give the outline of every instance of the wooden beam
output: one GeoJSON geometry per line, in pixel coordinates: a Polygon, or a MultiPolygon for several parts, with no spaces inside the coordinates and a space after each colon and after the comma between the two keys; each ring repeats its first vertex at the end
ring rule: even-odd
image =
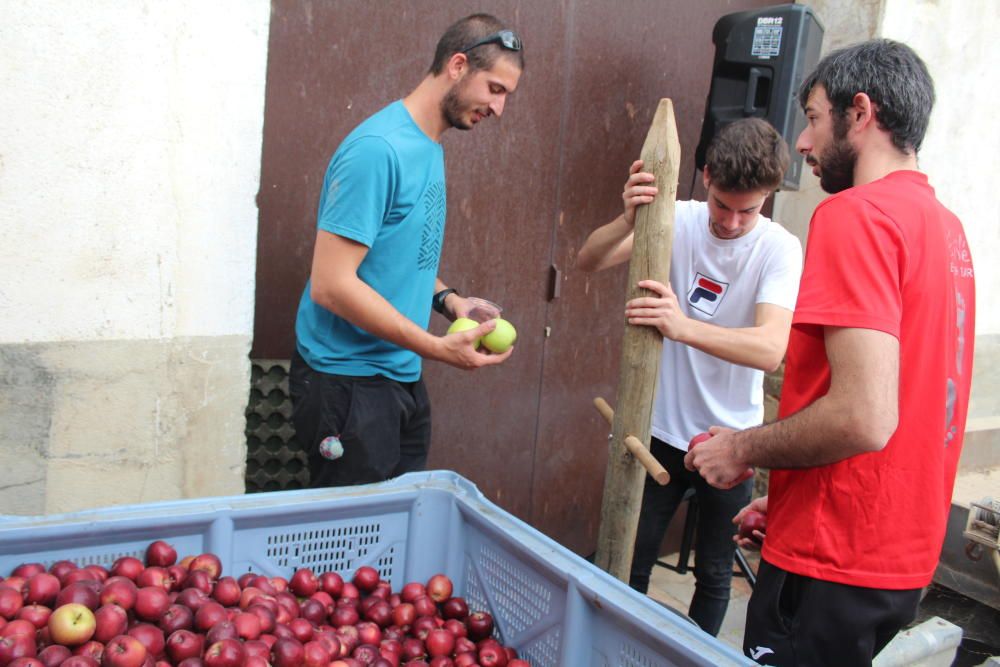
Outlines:
{"type": "MultiPolygon", "coordinates": [[[[626,324],[623,342],[615,416],[610,443],[595,564],[622,581],[629,579],[645,471],[625,445],[625,439],[632,434],[648,448],[653,400],[662,346],[662,337],[655,328],[626,324]]],[[[650,204],[639,207],[636,212],[633,248],[629,268],[626,301],[651,293],[635,286],[640,280],[651,279],[667,284],[669,279],[675,208],[680,160],[680,149],[672,103],[670,99],[661,99],[640,155],[644,163],[643,170],[654,174],[658,195],[650,204]]]]}

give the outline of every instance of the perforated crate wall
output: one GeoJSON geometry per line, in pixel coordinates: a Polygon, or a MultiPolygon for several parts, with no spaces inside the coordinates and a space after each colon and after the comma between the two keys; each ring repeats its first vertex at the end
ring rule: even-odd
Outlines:
{"type": "Polygon", "coordinates": [[[247,493],[299,489],[308,487],[309,475],[306,453],[296,439],[291,419],[292,407],[288,384],[290,362],[286,360],[253,360],[250,395],[246,415],[247,462],[246,481],[247,493]]]}

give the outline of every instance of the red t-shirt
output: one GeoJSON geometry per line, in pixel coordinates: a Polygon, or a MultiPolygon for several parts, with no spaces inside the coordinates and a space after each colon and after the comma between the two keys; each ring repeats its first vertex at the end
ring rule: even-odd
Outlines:
{"type": "Polygon", "coordinates": [[[852,456],[834,464],[802,469],[774,469],[770,474],[767,537],[762,556],[774,565],[791,572],[828,581],[881,589],[913,589],[928,585],[938,563],[965,426],[971,380],[974,337],[974,275],[968,247],[960,220],[938,202],[923,173],[899,170],[879,180],[832,195],[816,209],[810,227],[802,279],[790,337],[779,415],[786,418],[827,393],[830,377],[823,336],[823,325],[878,330],[894,335],[900,344],[899,426],[882,451],[852,456]]]}

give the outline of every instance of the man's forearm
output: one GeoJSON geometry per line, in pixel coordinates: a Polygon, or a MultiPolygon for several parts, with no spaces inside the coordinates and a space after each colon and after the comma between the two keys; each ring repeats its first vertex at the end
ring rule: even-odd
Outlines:
{"type": "Polygon", "coordinates": [[[634,230],[624,221],[624,215],[620,215],[615,220],[600,227],[590,234],[577,255],[576,268],[589,272],[601,270],[611,265],[607,262],[613,253],[629,235],[634,230]]]}
{"type": "Polygon", "coordinates": [[[844,419],[834,400],[823,397],[804,409],[782,420],[731,434],[732,442],[738,457],[749,465],[766,468],[798,468],[826,465],[872,450],[865,445],[866,437],[853,429],[851,420],[844,419]]]}
{"type": "Polygon", "coordinates": [[[677,341],[728,362],[770,372],[774,371],[781,363],[787,343],[787,329],[782,334],[763,327],[727,328],[688,318],[685,332],[677,341]]]}
{"type": "Polygon", "coordinates": [[[386,340],[426,358],[437,359],[439,338],[431,334],[400,313],[383,297],[362,280],[356,278],[344,284],[330,286],[322,292],[317,292],[314,288],[313,299],[316,303],[356,326],[379,338],[386,340]]]}

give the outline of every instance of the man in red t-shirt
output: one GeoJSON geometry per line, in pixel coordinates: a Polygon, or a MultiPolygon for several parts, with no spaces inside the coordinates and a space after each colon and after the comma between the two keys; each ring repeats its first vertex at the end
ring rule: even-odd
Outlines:
{"type": "Polygon", "coordinates": [[[973,267],[961,222],[938,201],[924,174],[917,171],[917,158],[934,100],[933,83],[922,60],[908,46],[888,40],[875,40],[830,53],[804,82],[800,97],[808,122],[796,145],[831,196],[818,206],[811,221],[801,285],[793,320],[778,422],[739,432],[723,430],[688,454],[684,463],[714,485],[726,488],[750,466],[771,468],[769,495],[746,507],[769,513],[757,584],[748,609],[744,649],[753,660],[770,665],[867,665],[896,632],[914,619],[922,588],[930,583],[939,558],[965,426],[971,380],[975,315],[973,267]]]}

